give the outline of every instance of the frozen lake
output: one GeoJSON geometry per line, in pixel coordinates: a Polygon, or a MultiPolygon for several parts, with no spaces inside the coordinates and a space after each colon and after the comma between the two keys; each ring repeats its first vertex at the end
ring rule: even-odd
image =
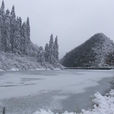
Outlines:
{"type": "Polygon", "coordinates": [[[0,75],[0,102],[1,106],[5,106],[7,110],[6,114],[31,114],[36,111],[40,109],[50,109],[54,111],[60,112],[65,111],[79,111],[83,108],[86,109],[92,105],[91,101],[93,94],[97,92],[98,91],[102,93],[102,94],[106,92],[111,87],[111,83],[109,83],[113,81],[114,74],[114,70],[65,70],[61,71],[41,71],[21,72],[5,72],[7,73],[1,72],[0,75]]]}

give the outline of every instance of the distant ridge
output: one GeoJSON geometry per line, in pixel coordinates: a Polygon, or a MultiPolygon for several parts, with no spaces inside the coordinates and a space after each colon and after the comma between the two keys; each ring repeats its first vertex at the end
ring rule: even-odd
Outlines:
{"type": "Polygon", "coordinates": [[[83,67],[81,68],[86,67],[84,68],[90,67],[97,68],[112,67],[114,64],[114,45],[113,41],[109,38],[103,33],[98,33],[94,35],[89,39],[81,45],[72,50],[64,56],[62,60],[61,61],[62,64],[66,67],[83,67]]]}

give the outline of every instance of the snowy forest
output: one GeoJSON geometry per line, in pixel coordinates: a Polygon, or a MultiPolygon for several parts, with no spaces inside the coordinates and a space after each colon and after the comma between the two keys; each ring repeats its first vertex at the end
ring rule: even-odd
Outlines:
{"type": "Polygon", "coordinates": [[[51,64],[54,64],[58,62],[59,58],[59,54],[58,49],[59,49],[58,44],[58,37],[56,36],[55,40],[53,35],[50,36],[50,41],[45,46],[45,48],[37,46],[38,45],[33,44],[30,38],[30,22],[28,17],[26,21],[27,22],[23,22],[21,17],[17,17],[15,11],[15,7],[13,6],[11,10],[11,12],[8,8],[6,11],[5,6],[5,4],[3,0],[2,3],[0,10],[0,50],[3,52],[8,53],[12,53],[17,54],[22,56],[24,55],[32,57],[36,57],[37,58],[37,62],[40,62],[42,64],[45,62],[47,62],[51,64]]]}

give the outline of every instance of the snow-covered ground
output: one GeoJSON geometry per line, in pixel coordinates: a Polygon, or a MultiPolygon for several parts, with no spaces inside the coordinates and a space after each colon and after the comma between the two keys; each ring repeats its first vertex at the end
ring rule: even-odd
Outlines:
{"type": "MultiPolygon", "coordinates": [[[[114,71],[112,70],[104,71],[97,70],[99,71],[93,70],[88,71],[86,70],[65,70],[61,71],[38,71],[18,72],[1,72],[0,75],[0,99],[1,105],[6,107],[7,111],[7,114],[30,114],[36,111],[37,110],[43,109],[58,110],[58,111],[63,109],[61,108],[65,108],[67,111],[67,107],[66,102],[70,104],[68,106],[74,107],[70,109],[74,111],[76,107],[75,102],[80,103],[74,99],[78,96],[75,95],[85,94],[87,90],[87,88],[94,87],[92,88],[96,87],[97,88],[93,91],[94,90],[89,90],[90,93],[83,98],[78,97],[80,100],[85,99],[89,99],[86,97],[90,97],[92,95],[100,88],[105,90],[105,88],[107,85],[105,82],[103,88],[100,87],[103,85],[99,85],[99,81],[105,78],[110,78],[111,81],[114,73],[114,71]],[[61,103],[65,100],[65,105],[61,103]],[[74,97],[71,96],[76,96],[74,97]]],[[[44,112],[41,114],[45,114],[44,112]]],[[[78,105],[81,106],[81,104],[78,105]]]]}
{"type": "MultiPolygon", "coordinates": [[[[83,111],[79,114],[114,114],[114,90],[111,90],[110,93],[104,96],[103,97],[100,93],[96,93],[95,96],[94,100],[93,98],[93,103],[95,104],[93,108],[94,109],[86,110],[81,110],[83,111]]],[[[48,111],[41,109],[43,110],[38,111],[32,114],[54,114],[55,114],[55,113],[53,113],[53,112],[49,110],[48,111]]],[[[69,112],[71,113],[67,112],[65,112],[61,114],[78,114],[80,113],[69,112]]],[[[56,114],[59,114],[57,112],[56,114]]]]}
{"type": "Polygon", "coordinates": [[[64,67],[58,63],[57,63],[54,65],[50,64],[46,62],[45,62],[41,64],[41,63],[37,61],[37,57],[32,57],[24,55],[20,55],[11,53],[5,53],[1,51],[0,52],[0,71],[20,71],[35,70],[46,70],[50,69],[52,70],[57,69],[61,69],[64,67]]]}

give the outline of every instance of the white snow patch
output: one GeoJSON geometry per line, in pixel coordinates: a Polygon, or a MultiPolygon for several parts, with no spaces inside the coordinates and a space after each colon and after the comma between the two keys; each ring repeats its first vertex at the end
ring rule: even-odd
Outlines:
{"type": "Polygon", "coordinates": [[[19,69],[17,68],[11,68],[11,69],[7,71],[19,71],[19,69]]]}

